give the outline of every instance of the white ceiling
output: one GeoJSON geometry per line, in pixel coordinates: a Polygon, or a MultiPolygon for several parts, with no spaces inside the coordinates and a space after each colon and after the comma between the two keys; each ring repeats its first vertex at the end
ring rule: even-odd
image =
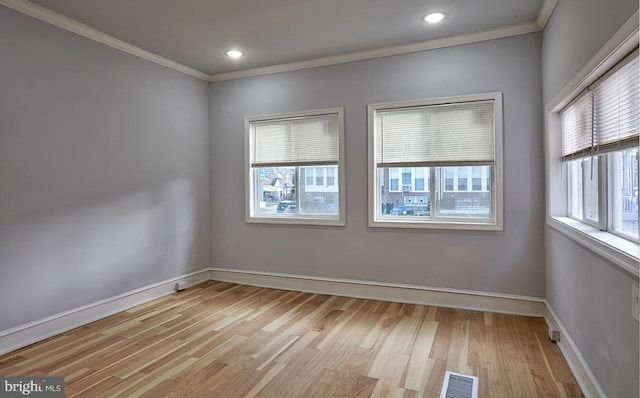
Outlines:
{"type": "MultiPolygon", "coordinates": [[[[544,0],[30,0],[32,2],[148,51],[208,74],[218,74],[342,55],[494,30],[535,21],[543,6],[544,0]],[[438,25],[425,24],[420,18],[430,11],[444,11],[448,17],[438,25]],[[229,59],[224,52],[231,47],[244,50],[245,56],[237,60],[229,59]]],[[[17,0],[22,3],[29,3],[25,0],[17,0]]]]}

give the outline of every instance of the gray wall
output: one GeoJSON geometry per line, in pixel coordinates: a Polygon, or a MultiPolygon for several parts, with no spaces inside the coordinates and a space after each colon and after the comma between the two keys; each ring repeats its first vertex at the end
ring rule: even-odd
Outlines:
{"type": "MultiPolygon", "coordinates": [[[[582,353],[607,395],[614,397],[637,397],[639,393],[638,385],[639,363],[639,332],[638,323],[631,315],[631,285],[638,280],[556,231],[546,228],[546,297],[582,353]]],[[[590,0],[560,0],[544,32],[543,39],[543,82],[545,103],[549,102],[595,54],[622,25],[629,19],[638,8],[638,0],[590,0]]]]}
{"type": "Polygon", "coordinates": [[[547,297],[571,334],[607,393],[612,396],[638,396],[638,324],[630,316],[630,291],[633,278],[557,232],[546,229],[546,252],[543,237],[543,180],[541,140],[541,104],[549,101],[637,9],[637,1],[561,0],[543,35],[534,34],[432,51],[211,84],[210,96],[208,84],[125,54],[0,7],[0,271],[0,331],[210,265],[238,269],[402,283],[547,297]],[[466,94],[490,91],[504,92],[505,160],[505,228],[504,233],[391,230],[367,228],[366,107],[368,103],[466,94]],[[340,106],[346,108],[347,226],[342,228],[249,225],[244,222],[243,116],[340,106]],[[209,198],[209,155],[211,159],[212,194],[209,198]]]}
{"type": "Polygon", "coordinates": [[[123,53],[0,6],[0,331],[208,266],[209,232],[208,83],[123,53]]]}
{"type": "Polygon", "coordinates": [[[544,293],[543,217],[544,209],[541,126],[541,34],[532,34],[498,40],[417,53],[264,76],[212,83],[210,96],[212,207],[211,252],[212,266],[246,270],[434,286],[543,297],[544,293]],[[369,103],[439,97],[501,90],[504,94],[505,166],[505,232],[454,232],[367,228],[367,172],[366,107],[369,103]],[[304,227],[246,224],[244,218],[243,117],[251,115],[295,111],[336,106],[345,106],[347,196],[346,227],[304,227]]]}

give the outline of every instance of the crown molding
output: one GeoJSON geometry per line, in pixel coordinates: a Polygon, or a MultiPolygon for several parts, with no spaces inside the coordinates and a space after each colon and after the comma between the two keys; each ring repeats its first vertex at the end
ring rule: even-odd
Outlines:
{"type": "Polygon", "coordinates": [[[538,25],[540,30],[544,30],[559,0],[544,0],[538,15],[537,20],[538,25]]]}
{"type": "Polygon", "coordinates": [[[17,11],[55,26],[121,51],[186,74],[202,80],[208,81],[210,77],[208,74],[158,55],[123,41],[77,21],[46,8],[26,0],[0,0],[0,4],[17,11]]]}
{"type": "Polygon", "coordinates": [[[638,35],[640,30],[640,11],[636,11],[626,22],[582,68],[548,103],[545,107],[545,113],[549,113],[560,108],[565,105],[580,91],[593,83],[595,77],[612,67],[616,62],[611,60],[611,54],[617,53],[618,51],[629,52],[638,45],[640,39],[638,35]]]}
{"type": "Polygon", "coordinates": [[[0,4],[12,9],[60,28],[121,51],[203,80],[212,82],[272,74],[371,59],[412,53],[468,44],[537,32],[543,29],[552,13],[558,0],[545,0],[542,6],[536,21],[531,21],[498,29],[397,46],[326,57],[296,62],[215,74],[208,74],[151,52],[116,38],[82,23],[46,8],[26,0],[0,0],[0,4]]]}
{"type": "Polygon", "coordinates": [[[358,61],[389,56],[405,54],[474,43],[541,31],[537,21],[531,21],[494,30],[437,39],[428,41],[359,52],[335,56],[326,57],[303,61],[231,72],[210,75],[209,81],[213,82],[265,75],[298,70],[358,61]]]}

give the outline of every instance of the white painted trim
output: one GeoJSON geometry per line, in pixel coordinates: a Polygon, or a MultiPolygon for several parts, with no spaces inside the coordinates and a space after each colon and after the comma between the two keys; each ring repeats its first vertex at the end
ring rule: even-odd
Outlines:
{"type": "Polygon", "coordinates": [[[245,223],[268,224],[303,225],[330,226],[345,226],[346,212],[346,190],[344,113],[344,107],[329,108],[283,113],[252,116],[247,116],[244,121],[245,187],[245,223]],[[325,115],[336,115],[338,119],[338,177],[339,211],[338,217],[328,216],[324,217],[309,215],[275,216],[254,214],[256,209],[255,196],[255,187],[251,173],[251,161],[253,154],[251,123],[256,122],[283,119],[314,117],[325,115]]]}
{"type": "Polygon", "coordinates": [[[560,339],[557,344],[561,351],[580,387],[583,393],[587,398],[596,397],[606,397],[606,395],[582,354],[568,332],[551,306],[545,298],[546,311],[545,316],[546,325],[553,326],[561,331],[560,339]]]}
{"type": "Polygon", "coordinates": [[[561,338],[558,345],[569,365],[584,394],[588,397],[602,397],[606,396],[586,361],[547,300],[542,298],[456,289],[426,287],[414,285],[333,278],[329,278],[217,268],[210,268],[176,277],[93,303],[7,330],[0,332],[0,355],[13,351],[20,348],[147,302],[173,293],[175,282],[185,279],[188,287],[210,280],[221,281],[263,287],[386,301],[520,315],[527,316],[544,317],[548,325],[553,325],[561,331],[561,338]]]}
{"type": "Polygon", "coordinates": [[[613,234],[601,231],[570,219],[566,217],[566,206],[559,203],[566,200],[561,181],[552,172],[559,172],[558,164],[560,160],[559,148],[560,142],[558,112],[580,93],[640,44],[639,29],[639,13],[637,10],[632,17],[624,24],[572,79],[568,84],[563,87],[545,107],[543,137],[545,156],[546,196],[546,219],[547,225],[557,231],[606,259],[632,275],[636,276],[640,275],[640,247],[613,234]]]}
{"type": "Polygon", "coordinates": [[[557,4],[558,0],[544,0],[538,15],[537,19],[537,23],[540,29],[540,30],[544,30],[557,4]]]}
{"type": "Polygon", "coordinates": [[[494,30],[462,35],[403,45],[339,55],[271,66],[210,75],[209,80],[213,82],[279,73],[351,62],[431,50],[503,38],[536,32],[540,31],[537,20],[494,30]]]}
{"type": "Polygon", "coordinates": [[[158,55],[118,39],[82,23],[46,8],[26,0],[0,0],[0,4],[17,11],[50,24],[113,48],[138,57],[186,74],[202,80],[208,81],[210,77],[208,74],[158,55]]]}
{"type": "Polygon", "coordinates": [[[210,280],[209,269],[204,269],[145,286],[113,297],[101,300],[57,314],[0,332],[0,355],[9,352],[95,321],[142,304],[149,301],[171,294],[175,291],[175,283],[180,280],[186,280],[188,287],[210,280]]]}
{"type": "Polygon", "coordinates": [[[640,276],[640,248],[637,244],[607,232],[601,231],[594,227],[566,217],[551,217],[548,221],[548,225],[555,230],[569,237],[580,244],[615,264],[627,272],[636,277],[640,276]]]}
{"type": "Polygon", "coordinates": [[[503,99],[502,92],[482,93],[438,98],[389,102],[369,104],[367,108],[368,192],[368,226],[374,228],[396,228],[419,229],[452,230],[497,231],[503,231],[503,200],[504,196],[503,169],[503,147],[504,143],[503,124],[503,99]],[[479,220],[447,219],[443,217],[428,218],[427,220],[420,220],[416,217],[412,219],[386,218],[379,216],[380,204],[378,200],[378,178],[376,174],[376,162],[375,158],[376,148],[375,115],[376,111],[388,109],[399,109],[420,106],[447,104],[492,100],[494,105],[494,127],[495,155],[494,170],[495,176],[492,186],[492,195],[491,202],[494,206],[492,210],[493,216],[491,220],[479,220]]]}
{"type": "Polygon", "coordinates": [[[638,44],[639,16],[639,11],[637,11],[627,21],[587,63],[553,98],[545,107],[545,113],[557,111],[572,100],[575,95],[591,84],[602,74],[620,60],[612,55],[616,54],[620,51],[628,53],[638,44]]]}
{"type": "Polygon", "coordinates": [[[495,312],[528,316],[544,317],[547,324],[560,330],[561,336],[558,346],[586,397],[607,397],[577,346],[555,312],[546,299],[524,296],[442,288],[435,288],[412,285],[332,278],[227,269],[223,268],[210,268],[211,280],[272,288],[377,300],[463,309],[495,312]]]}
{"type": "Polygon", "coordinates": [[[211,280],[279,289],[290,290],[376,300],[462,309],[541,317],[545,315],[545,307],[543,298],[455,289],[428,287],[415,285],[346,279],[318,277],[277,273],[237,270],[225,268],[210,268],[211,280]]]}
{"type": "Polygon", "coordinates": [[[397,46],[326,57],[283,64],[215,74],[208,74],[151,52],[116,38],[89,26],[44,7],[26,0],[0,0],[0,4],[32,17],[121,51],[203,80],[212,82],[272,74],[344,63],[383,57],[424,51],[479,42],[537,32],[542,30],[555,5],[552,6],[546,3],[554,3],[558,0],[545,0],[536,21],[530,21],[493,30],[462,35],[397,46]]]}

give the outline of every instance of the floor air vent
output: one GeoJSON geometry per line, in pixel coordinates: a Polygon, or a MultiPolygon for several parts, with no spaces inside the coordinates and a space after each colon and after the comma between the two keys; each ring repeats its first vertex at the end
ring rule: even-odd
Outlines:
{"type": "Polygon", "coordinates": [[[478,398],[478,379],[477,377],[446,371],[442,388],[440,398],[478,398]]]}

